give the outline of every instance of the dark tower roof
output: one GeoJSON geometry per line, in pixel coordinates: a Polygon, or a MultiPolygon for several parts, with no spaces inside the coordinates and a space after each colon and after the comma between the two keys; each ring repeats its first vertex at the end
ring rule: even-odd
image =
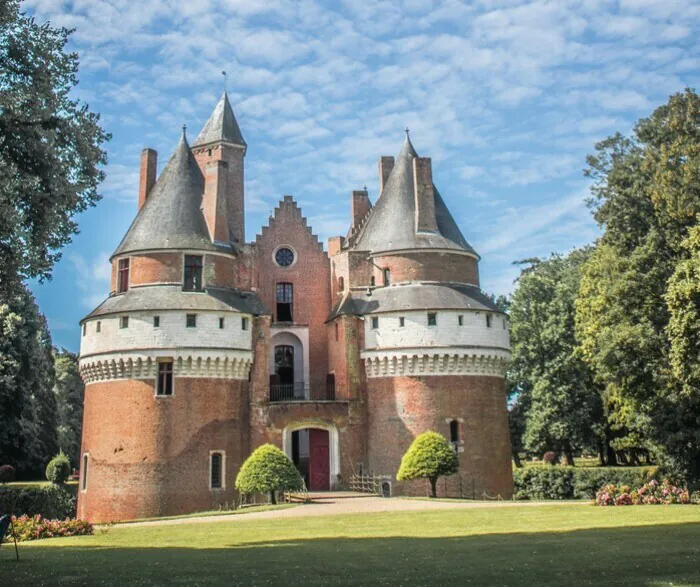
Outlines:
{"type": "Polygon", "coordinates": [[[183,132],[181,139],[128,231],[112,256],[133,252],[148,250],[179,249],[222,250],[211,242],[205,219],[201,209],[204,187],[204,179],[192,153],[183,132]]]}
{"type": "Polygon", "coordinates": [[[233,112],[227,93],[224,92],[207,122],[199,134],[192,146],[199,146],[220,141],[226,141],[243,147],[247,146],[233,112]]]}
{"type": "Polygon", "coordinates": [[[415,218],[416,211],[414,187],[413,159],[418,156],[407,134],[403,147],[376,204],[373,208],[353,247],[358,250],[366,250],[375,253],[417,249],[448,249],[476,253],[463,236],[435,186],[433,184],[436,222],[438,230],[434,232],[417,232],[415,218]]]}

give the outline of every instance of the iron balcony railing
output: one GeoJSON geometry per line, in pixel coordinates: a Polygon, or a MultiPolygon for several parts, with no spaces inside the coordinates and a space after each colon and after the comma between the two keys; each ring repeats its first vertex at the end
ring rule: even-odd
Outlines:
{"type": "Polygon", "coordinates": [[[291,384],[274,384],[270,385],[270,402],[317,401],[335,401],[335,384],[310,385],[304,381],[291,384]]]}

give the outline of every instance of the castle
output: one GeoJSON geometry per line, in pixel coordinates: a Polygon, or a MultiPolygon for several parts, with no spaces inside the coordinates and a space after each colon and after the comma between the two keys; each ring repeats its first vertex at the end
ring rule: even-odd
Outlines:
{"type": "Polygon", "coordinates": [[[407,135],[398,157],[382,156],[379,161],[380,196],[373,207],[366,190],[351,192],[348,235],[329,238],[326,252],[291,196],[285,196],[253,243],[245,243],[244,164],[247,146],[225,92],[191,147],[185,134],[156,180],[157,152],[145,148],[141,156],[138,214],[112,257],[111,295],[81,322],[80,371],[86,385],[77,516],[93,521],[121,520],[208,510],[236,499],[234,484],[239,467],[255,447],[268,442],[279,446],[295,463],[312,492],[346,488],[354,474],[384,475],[384,492],[425,492],[424,482],[398,483],[395,477],[402,455],[418,433],[434,429],[449,438],[459,455],[460,473],[439,484],[439,494],[510,497],[513,492],[504,375],[510,349],[506,317],[479,288],[478,255],[464,238],[433,182],[430,158],[419,157],[407,135]]]}

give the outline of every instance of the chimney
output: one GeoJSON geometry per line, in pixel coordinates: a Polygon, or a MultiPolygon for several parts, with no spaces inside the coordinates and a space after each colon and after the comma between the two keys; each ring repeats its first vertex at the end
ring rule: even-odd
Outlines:
{"type": "Polygon", "coordinates": [[[381,156],[379,162],[379,193],[380,196],[388,180],[390,174],[393,169],[395,161],[393,156],[381,156]]]}
{"type": "Polygon", "coordinates": [[[367,189],[359,191],[352,191],[351,208],[352,230],[356,230],[371,208],[371,204],[368,196],[367,189]]]}
{"type": "Polygon", "coordinates": [[[202,208],[212,242],[230,243],[230,238],[226,204],[228,165],[225,161],[215,160],[207,165],[205,171],[205,191],[203,199],[202,208]]]}
{"type": "Polygon", "coordinates": [[[142,150],[140,164],[140,175],[139,188],[138,209],[140,210],[144,204],[151,190],[156,183],[157,153],[154,149],[146,148],[142,150]]]}
{"type": "Polygon", "coordinates": [[[416,232],[437,232],[438,229],[435,212],[435,203],[432,173],[431,158],[414,157],[413,162],[414,184],[415,210],[415,222],[416,232]]]}
{"type": "Polygon", "coordinates": [[[328,253],[329,257],[335,256],[340,252],[345,241],[344,237],[340,236],[336,236],[332,237],[329,237],[328,242],[328,253]]]}

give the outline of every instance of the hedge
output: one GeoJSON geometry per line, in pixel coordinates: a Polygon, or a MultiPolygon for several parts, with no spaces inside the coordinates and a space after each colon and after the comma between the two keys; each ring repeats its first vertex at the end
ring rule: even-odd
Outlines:
{"type": "Polygon", "coordinates": [[[4,485],[0,486],[0,514],[11,513],[17,516],[27,515],[32,516],[39,515],[51,519],[62,519],[75,517],[76,511],[76,493],[77,487],[53,485],[48,484],[37,486],[20,486],[4,485]]]}
{"type": "Polygon", "coordinates": [[[539,466],[516,469],[513,473],[515,492],[515,499],[522,500],[537,499],[565,500],[570,499],[595,499],[597,491],[607,484],[626,485],[637,487],[642,486],[656,475],[657,468],[653,467],[615,468],[591,468],[556,466],[539,466]]]}

